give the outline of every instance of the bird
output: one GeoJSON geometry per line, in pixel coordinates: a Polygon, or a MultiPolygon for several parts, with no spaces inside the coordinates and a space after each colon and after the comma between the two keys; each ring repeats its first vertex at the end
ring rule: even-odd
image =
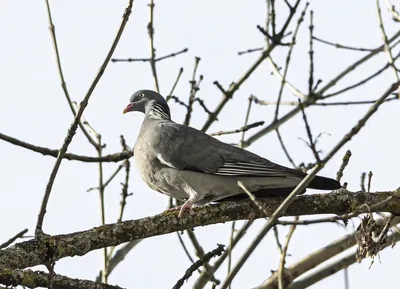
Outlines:
{"type": "MultiPolygon", "coordinates": [[[[184,204],[173,209],[180,209],[178,216],[180,219],[188,208],[193,215],[192,205],[202,205],[212,202],[219,202],[229,200],[240,200],[249,197],[238,185],[239,180],[246,189],[259,198],[283,196],[288,196],[306,175],[306,173],[277,164],[249,151],[223,142],[195,128],[174,122],[171,118],[170,109],[164,97],[152,90],[138,90],[130,97],[130,101],[123,111],[123,114],[134,111],[141,112],[145,114],[133,151],[135,164],[143,181],[153,190],[184,202],[184,204]]],[[[307,188],[325,190],[335,190],[341,187],[340,183],[333,179],[317,175],[309,184],[307,188]]]]}

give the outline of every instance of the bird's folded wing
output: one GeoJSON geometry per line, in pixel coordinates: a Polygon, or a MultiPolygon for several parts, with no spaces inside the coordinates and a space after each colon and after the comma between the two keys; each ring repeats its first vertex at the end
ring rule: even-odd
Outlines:
{"type": "Polygon", "coordinates": [[[225,176],[248,177],[277,177],[298,176],[302,173],[276,164],[247,151],[222,142],[210,136],[195,129],[185,126],[173,123],[173,126],[165,126],[162,130],[161,145],[156,150],[157,155],[161,163],[170,167],[178,169],[202,172],[225,176]]]}
{"type": "Polygon", "coordinates": [[[276,166],[267,166],[264,164],[253,162],[225,162],[223,166],[217,169],[214,173],[219,175],[234,176],[281,176],[284,170],[283,170],[276,166]]]}

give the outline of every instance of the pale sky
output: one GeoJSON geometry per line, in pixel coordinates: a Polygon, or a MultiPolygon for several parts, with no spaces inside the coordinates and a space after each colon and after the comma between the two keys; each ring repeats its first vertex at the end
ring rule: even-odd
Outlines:
{"type": "MultiPolygon", "coordinates": [[[[225,88],[238,79],[257,57],[257,53],[240,56],[236,52],[263,45],[263,37],[255,26],[265,24],[265,1],[258,0],[248,1],[195,1],[173,0],[155,2],[155,43],[158,57],[189,47],[188,53],[161,62],[157,65],[161,91],[165,96],[170,90],[180,67],[184,67],[184,74],[174,93],[187,101],[195,56],[202,57],[198,71],[205,76],[198,95],[212,110],[220,100],[222,94],[212,83],[217,79],[225,88]]],[[[2,60],[0,68],[0,132],[33,144],[54,149],[60,148],[73,118],[61,88],[52,45],[44,1],[3,1],[0,10],[0,53],[2,60]]],[[[71,97],[78,102],[83,98],[112,43],[127,1],[64,1],[50,1],[65,77],[71,97]]],[[[46,184],[55,159],[0,141],[0,212],[1,226],[0,243],[26,227],[32,235],[46,184]]],[[[372,190],[395,190],[398,186],[400,156],[397,151],[400,139],[398,127],[400,103],[394,101],[382,106],[357,136],[340,151],[320,174],[334,178],[346,148],[354,153],[342,180],[348,182],[350,190],[359,190],[361,172],[373,170],[372,190]]],[[[131,94],[136,90],[153,87],[149,63],[111,63],[94,92],[84,115],[107,143],[106,154],[120,151],[119,135],[123,134],[132,147],[144,116],[138,113],[122,114],[131,94]]],[[[100,225],[99,200],[97,191],[85,192],[90,187],[98,186],[97,165],[64,160],[55,182],[44,223],[44,231],[49,234],[70,233],[100,225]]],[[[128,288],[171,288],[191,264],[174,234],[148,238],[139,244],[110,276],[109,283],[128,288]]],[[[330,41],[358,47],[375,48],[382,44],[374,1],[338,1],[312,1],[310,7],[314,12],[315,35],[330,41]]],[[[248,95],[253,94],[262,99],[275,101],[279,85],[278,79],[272,75],[270,65],[266,61],[239,90],[208,132],[239,128],[243,124],[248,95]]],[[[353,107],[314,107],[306,110],[314,133],[326,132],[317,147],[327,153],[369,108],[365,105],[353,107]]],[[[389,287],[398,270],[399,248],[383,251],[369,270],[370,259],[349,268],[351,288],[389,287]]],[[[268,234],[233,281],[232,288],[249,288],[258,285],[278,268],[279,256],[273,234],[268,234]]],[[[147,32],[148,14],[147,1],[137,0],[134,4],[133,12],[114,56],[120,58],[150,56],[147,32]]],[[[321,224],[297,229],[290,244],[287,265],[351,231],[351,225],[346,229],[333,224],[321,224]]],[[[135,219],[160,213],[167,207],[168,198],[151,190],[142,182],[136,169],[132,166],[129,191],[134,193],[128,200],[124,219],[135,219]]],[[[363,56],[364,52],[343,51],[315,42],[315,77],[324,79],[322,85],[350,64],[363,56]]],[[[65,258],[56,263],[55,272],[74,278],[94,279],[102,265],[102,251],[98,250],[81,257],[65,258]]],[[[308,30],[309,18],[308,13],[299,34],[287,79],[305,92],[308,84],[308,30]]],[[[312,153],[298,137],[306,138],[303,120],[298,116],[280,129],[295,163],[314,161],[312,153]]],[[[395,80],[392,70],[388,70],[375,80],[334,100],[361,100],[378,98],[395,80]]],[[[231,223],[194,229],[205,252],[214,249],[218,243],[228,244],[231,223]]],[[[289,166],[274,132],[270,133],[248,149],[278,163],[289,166]]],[[[121,183],[125,177],[122,173],[106,189],[106,223],[114,223],[119,214],[121,183]]],[[[332,92],[351,84],[373,73],[387,63],[387,56],[383,53],[345,78],[332,92]]],[[[68,152],[93,156],[97,153],[79,130],[68,152]]],[[[258,219],[232,254],[235,262],[266,221],[258,219]]],[[[249,122],[264,120],[268,123],[273,119],[274,107],[255,106],[249,122]]],[[[344,288],[343,271],[311,287],[315,289],[344,288]]],[[[400,26],[393,23],[383,1],[381,6],[389,38],[400,26]]],[[[207,115],[196,105],[191,125],[200,129],[207,115]]],[[[186,114],[183,108],[171,103],[172,118],[180,123],[186,114]]],[[[278,48],[273,54],[276,61],[283,67],[287,49],[278,48]]],[[[115,169],[118,164],[105,164],[106,179],[115,169]]],[[[222,281],[227,271],[226,263],[215,275],[222,281]]],[[[228,142],[238,142],[239,134],[220,138],[228,142]]],[[[298,100],[290,91],[284,90],[284,100],[298,100]]],[[[182,288],[190,288],[196,278],[196,273],[182,288]]],[[[288,228],[280,228],[282,241],[288,228]]],[[[250,137],[258,128],[245,134],[250,137]]],[[[290,109],[282,106],[281,114],[290,109]]],[[[190,249],[190,241],[183,235],[190,249]]]]}

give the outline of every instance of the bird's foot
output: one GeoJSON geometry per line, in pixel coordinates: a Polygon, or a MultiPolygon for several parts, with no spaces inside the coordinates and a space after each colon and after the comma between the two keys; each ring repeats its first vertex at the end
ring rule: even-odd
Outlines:
{"type": "Polygon", "coordinates": [[[192,208],[193,203],[188,201],[186,201],[183,205],[177,206],[169,209],[166,211],[174,211],[179,210],[178,218],[180,218],[182,217],[184,212],[188,209],[190,214],[190,215],[194,215],[195,213],[193,209],[192,208]]]}
{"type": "Polygon", "coordinates": [[[185,210],[188,209],[190,214],[190,215],[194,215],[195,213],[193,209],[192,208],[193,203],[190,201],[188,200],[181,206],[180,211],[178,215],[178,218],[181,218],[185,210]]]}

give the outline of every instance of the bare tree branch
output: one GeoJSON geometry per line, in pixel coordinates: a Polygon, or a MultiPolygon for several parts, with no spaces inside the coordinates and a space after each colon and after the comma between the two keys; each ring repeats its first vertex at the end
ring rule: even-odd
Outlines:
{"type": "MultiPolygon", "coordinates": [[[[290,228],[288,234],[287,234],[284,246],[282,247],[281,254],[280,263],[278,269],[278,285],[279,289],[283,289],[286,288],[284,281],[285,267],[287,252],[289,243],[296,227],[294,223],[290,228]]],[[[295,221],[297,221],[299,217],[295,216],[295,221]]]]}
{"type": "MultiPolygon", "coordinates": [[[[84,162],[94,162],[92,163],[101,162],[118,162],[129,158],[133,156],[133,152],[129,150],[130,151],[125,151],[118,153],[113,154],[105,155],[101,157],[93,157],[73,154],[71,153],[65,153],[63,156],[64,159],[70,160],[74,160],[84,162]]],[[[57,157],[59,154],[59,150],[42,147],[30,144],[31,143],[24,142],[12,137],[8,136],[4,134],[0,133],[0,139],[1,139],[10,143],[27,149],[41,154],[47,156],[57,157]]]]}
{"type": "MultiPolygon", "coordinates": [[[[307,272],[330,259],[335,256],[356,245],[356,238],[355,238],[357,231],[351,233],[346,235],[339,239],[334,241],[327,245],[317,250],[301,259],[297,262],[287,267],[286,271],[286,275],[288,279],[287,282],[290,283],[297,278],[307,272]]],[[[254,289],[277,289],[278,281],[278,276],[275,272],[266,280],[259,286],[254,289]]],[[[392,225],[395,225],[400,222],[399,216],[397,219],[393,220],[392,225]]],[[[377,220],[377,224],[382,224],[386,221],[384,219],[377,220]]]]}
{"type": "MultiPolygon", "coordinates": [[[[58,45],[56,36],[55,31],[55,27],[53,23],[51,11],[49,2],[50,1],[46,0],[47,13],[49,22],[49,27],[51,35],[55,53],[56,57],[58,71],[61,82],[61,85],[68,103],[71,110],[74,115],[75,116],[76,116],[77,110],[74,106],[74,105],[69,94],[69,93],[65,80],[62,68],[58,45]]],[[[79,126],[89,142],[90,143],[96,148],[98,148],[96,141],[94,140],[90,134],[86,129],[83,124],[82,121],[79,121],[79,126]]]]}
{"type": "MultiPolygon", "coordinates": [[[[383,51],[384,46],[382,45],[369,53],[365,56],[351,65],[349,66],[336,76],[323,87],[314,93],[319,97],[323,97],[326,91],[333,87],[343,78],[351,72],[356,68],[370,59],[377,54],[383,51]]],[[[300,112],[300,109],[297,107],[287,113],[279,119],[272,122],[271,124],[257,132],[244,141],[243,146],[247,147],[268,133],[274,130],[279,127],[300,112]]],[[[400,30],[392,36],[388,41],[389,44],[396,40],[400,35],[400,30]]],[[[303,106],[308,107],[312,103],[306,102],[303,106]]]]}
{"type": "Polygon", "coordinates": [[[172,53],[166,55],[158,58],[154,58],[154,60],[153,60],[150,58],[128,58],[124,59],[114,58],[111,59],[112,62],[150,62],[152,61],[156,62],[161,61],[166,59],[175,57],[181,54],[188,52],[188,48],[187,48],[182,49],[182,50],[172,53]]]}
{"type": "MultiPolygon", "coordinates": [[[[22,285],[29,288],[48,287],[49,274],[41,271],[23,270],[16,270],[2,269],[0,272],[0,283],[9,286],[13,286],[22,285]]],[[[88,289],[122,289],[121,287],[87,280],[77,279],[70,278],[65,276],[57,274],[53,276],[53,284],[54,288],[61,289],[79,289],[83,288],[88,289]]]]}
{"type": "MultiPolygon", "coordinates": [[[[21,269],[47,263],[48,258],[52,256],[57,260],[70,256],[82,256],[93,250],[116,245],[135,240],[185,230],[196,227],[237,220],[267,217],[264,213],[255,209],[253,202],[248,201],[240,202],[227,202],[195,208],[196,215],[178,219],[178,211],[167,211],[156,216],[106,225],[85,231],[68,234],[52,236],[43,236],[42,238],[26,241],[4,249],[0,251],[0,269],[21,269]]],[[[293,216],[323,214],[342,214],[351,213],[356,208],[364,204],[371,206],[384,200],[398,191],[390,192],[377,192],[368,194],[364,192],[351,192],[344,190],[340,190],[333,193],[313,195],[298,196],[282,216],[293,216]]],[[[379,211],[400,214],[400,203],[397,196],[378,209],[379,211]]],[[[269,198],[261,201],[266,211],[271,215],[282,203],[282,198],[269,198]]]]}
{"type": "Polygon", "coordinates": [[[397,69],[395,65],[391,49],[388,42],[388,38],[384,27],[382,18],[381,11],[379,3],[379,0],[376,0],[376,5],[378,17],[379,25],[384,43],[384,50],[387,55],[389,65],[391,66],[394,73],[395,77],[397,81],[400,79],[398,73],[397,69]]]}
{"type": "MultiPolygon", "coordinates": [[[[286,288],[289,289],[300,289],[307,288],[312,285],[320,281],[325,278],[334,274],[343,269],[344,269],[357,262],[356,252],[349,254],[342,258],[328,265],[300,280],[295,282],[286,288]]],[[[389,238],[382,250],[392,245],[396,242],[400,241],[400,235],[394,232],[389,238]]]]}
{"type": "Polygon", "coordinates": [[[184,281],[188,279],[192,274],[195,271],[201,266],[209,262],[210,259],[216,256],[220,256],[224,250],[224,246],[219,244],[217,248],[207,253],[197,261],[189,267],[182,278],[178,280],[173,289],[178,289],[182,287],[184,283],[184,281]]]}
{"type": "Polygon", "coordinates": [[[315,36],[313,36],[313,39],[319,42],[332,46],[336,47],[334,48],[344,49],[358,51],[364,51],[362,52],[368,51],[370,52],[375,50],[377,48],[373,49],[363,48],[359,47],[355,47],[344,45],[338,43],[334,43],[326,40],[324,40],[315,36]]]}
{"type": "Polygon", "coordinates": [[[81,103],[78,111],[75,117],[73,122],[68,130],[66,137],[58,155],[48,182],[46,186],[45,192],[39,214],[36,226],[35,233],[37,235],[42,233],[42,227],[45,213],[53,184],[64,155],[66,152],[78,127],[79,121],[85,109],[88,104],[89,99],[102,76],[120,39],[130,15],[132,11],[133,0],[129,0],[128,6],[125,10],[120,27],[108,53],[95,78],[84,98],[81,103]]]}
{"type": "Polygon", "coordinates": [[[208,134],[211,136],[218,136],[228,134],[232,134],[241,132],[245,132],[249,130],[258,126],[260,126],[264,124],[266,122],[262,121],[260,121],[247,125],[241,127],[241,128],[233,130],[220,131],[213,133],[208,134]]]}
{"type": "Polygon", "coordinates": [[[260,232],[242,255],[230,273],[225,279],[221,286],[221,289],[226,289],[246,261],[261,241],[273,226],[277,219],[281,216],[294,200],[297,195],[307,187],[307,186],[316,175],[335,154],[355,135],[360,131],[367,121],[377,110],[384,101],[394,90],[398,89],[400,81],[392,84],[389,88],[367,112],[350,131],[349,133],[344,136],[340,142],[336,144],[323,160],[317,163],[310,173],[304,178],[281,204],[269,219],[260,232]]]}
{"type": "Polygon", "coordinates": [[[16,240],[19,238],[23,237],[28,231],[28,229],[26,229],[22,230],[22,231],[18,233],[7,241],[1,244],[0,245],[0,249],[6,248],[7,247],[11,244],[16,240]]]}

